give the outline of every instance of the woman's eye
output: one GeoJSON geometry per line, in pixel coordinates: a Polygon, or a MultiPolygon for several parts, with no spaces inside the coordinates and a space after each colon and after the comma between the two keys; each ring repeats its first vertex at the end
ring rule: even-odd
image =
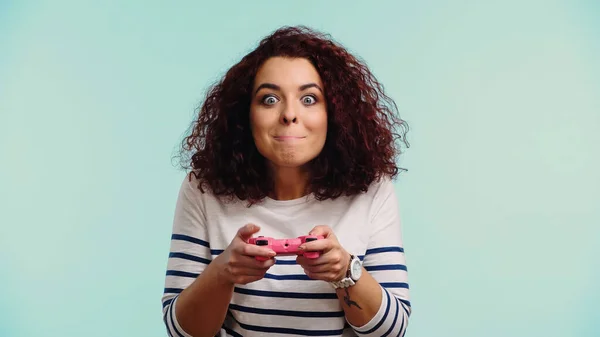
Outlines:
{"type": "Polygon", "coordinates": [[[268,105],[272,105],[276,103],[277,101],[277,99],[273,96],[267,96],[263,98],[263,103],[268,105]]]}
{"type": "Polygon", "coordinates": [[[316,99],[312,96],[304,96],[302,100],[304,104],[309,105],[311,105],[315,103],[316,101],[316,99]]]}

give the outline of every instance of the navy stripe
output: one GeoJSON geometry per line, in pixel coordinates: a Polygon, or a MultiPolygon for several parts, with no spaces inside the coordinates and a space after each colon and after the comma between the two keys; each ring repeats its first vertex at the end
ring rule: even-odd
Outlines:
{"type": "Polygon", "coordinates": [[[210,248],[210,244],[206,241],[200,239],[185,235],[181,234],[172,234],[171,239],[174,240],[180,240],[189,242],[201,245],[205,247],[210,248]]]}
{"type": "Polygon", "coordinates": [[[195,273],[181,271],[175,270],[167,270],[166,275],[169,276],[179,276],[184,277],[197,278],[199,274],[195,273]]]}
{"type": "Polygon", "coordinates": [[[257,290],[242,288],[235,287],[234,292],[247,295],[266,297],[291,298],[316,299],[338,299],[336,293],[309,293],[287,292],[279,292],[273,291],[257,290]]]}
{"type": "Polygon", "coordinates": [[[397,298],[399,301],[403,303],[409,307],[411,307],[411,305],[409,301],[403,299],[397,298]]]}
{"type": "Polygon", "coordinates": [[[171,298],[163,302],[163,306],[162,304],[163,309],[172,302],[174,298],[171,298]]]}
{"type": "Polygon", "coordinates": [[[167,315],[169,311],[168,308],[164,311],[163,317],[163,321],[165,325],[167,332],[170,337],[174,337],[173,336],[169,328],[167,320],[167,315]]]}
{"type": "Polygon", "coordinates": [[[295,265],[297,264],[296,260],[280,260],[276,259],[275,262],[275,264],[282,265],[295,265]]]}
{"type": "Polygon", "coordinates": [[[164,293],[174,293],[178,294],[182,292],[184,290],[180,288],[164,288],[164,293]]]}
{"type": "Polygon", "coordinates": [[[368,249],[365,254],[366,255],[381,253],[388,252],[404,252],[404,249],[401,247],[394,246],[390,247],[384,247],[368,249]]]}
{"type": "Polygon", "coordinates": [[[209,264],[211,261],[207,259],[188,254],[184,253],[176,252],[172,252],[169,254],[169,258],[179,258],[193,261],[198,262],[205,264],[209,264]]]}
{"type": "MultiPolygon", "coordinates": [[[[389,335],[393,330],[395,327],[399,313],[399,303],[396,299],[395,304],[395,313],[393,321],[390,327],[389,328],[381,337],[385,337],[389,335]]],[[[388,294],[388,298],[389,300],[389,296],[388,294]]]]}
{"type": "Polygon", "coordinates": [[[387,299],[388,300],[387,303],[386,309],[384,314],[380,321],[371,329],[365,332],[359,331],[362,334],[370,334],[377,330],[383,323],[387,318],[390,308],[390,303],[391,301],[389,293],[386,291],[385,291],[387,299]]]}
{"type": "MultiPolygon", "coordinates": [[[[296,260],[277,260],[276,258],[275,264],[284,265],[295,265],[297,264],[296,260]]],[[[223,251],[224,250],[211,250],[211,255],[220,255],[223,251]]],[[[205,260],[208,261],[210,260],[205,260]]]]}
{"type": "Polygon", "coordinates": [[[173,305],[171,305],[168,310],[170,311],[171,324],[177,335],[181,337],[185,337],[179,331],[176,326],[173,319],[173,305]]]}
{"type": "Polygon", "coordinates": [[[268,315],[290,316],[295,317],[310,317],[314,318],[337,317],[343,317],[345,312],[341,311],[325,312],[311,311],[295,311],[289,310],[267,309],[248,307],[243,306],[234,304],[230,304],[229,307],[230,309],[244,312],[268,315]]]}
{"type": "MultiPolygon", "coordinates": [[[[313,279],[309,278],[307,275],[303,274],[279,275],[272,274],[266,273],[264,278],[268,279],[281,280],[302,280],[313,281],[313,279]]],[[[174,270],[167,270],[166,275],[175,276],[188,277],[192,278],[196,278],[200,275],[198,273],[194,273],[174,270]]]]}
{"type": "Polygon", "coordinates": [[[231,316],[243,329],[262,332],[282,334],[293,334],[307,336],[334,336],[343,334],[343,329],[335,330],[306,330],[289,328],[271,327],[259,326],[246,324],[239,321],[232,316],[231,316]]]}
{"type": "Polygon", "coordinates": [[[402,336],[402,332],[405,326],[405,321],[403,313],[402,315],[402,320],[400,325],[400,329],[398,335],[395,337],[400,337],[402,336]]]}
{"type": "Polygon", "coordinates": [[[398,282],[389,282],[387,283],[380,283],[381,286],[388,288],[404,288],[409,289],[409,287],[408,283],[398,282]]]}
{"type": "MultiPolygon", "coordinates": [[[[404,321],[405,323],[404,316],[404,306],[402,306],[403,311],[401,313],[399,312],[398,311],[398,315],[401,315],[402,319],[401,323],[400,324],[400,332],[398,333],[401,333],[404,328],[404,321]]],[[[401,305],[401,300],[397,298],[397,300],[401,305]]],[[[409,313],[408,316],[410,316],[409,313]]]]}
{"type": "MultiPolygon", "coordinates": [[[[410,317],[411,315],[411,309],[408,305],[407,307],[403,302],[402,304],[402,308],[405,313],[406,311],[407,317],[410,317]]],[[[400,300],[401,302],[403,301],[401,300],[400,300]]]]}
{"type": "Polygon", "coordinates": [[[315,281],[307,276],[308,275],[302,274],[280,275],[277,275],[266,273],[264,277],[264,278],[268,279],[281,280],[298,280],[315,281]]]}
{"type": "Polygon", "coordinates": [[[407,270],[407,266],[400,264],[394,264],[392,265],[379,265],[369,266],[365,266],[366,271],[374,271],[393,270],[407,270]]]}
{"type": "Polygon", "coordinates": [[[227,334],[231,335],[235,337],[243,337],[243,336],[230,328],[226,327],[227,326],[222,326],[222,327],[227,333],[227,334]]]}

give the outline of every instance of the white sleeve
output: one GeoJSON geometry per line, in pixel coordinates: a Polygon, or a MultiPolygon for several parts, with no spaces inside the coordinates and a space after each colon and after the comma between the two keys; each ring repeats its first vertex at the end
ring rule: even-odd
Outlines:
{"type": "Polygon", "coordinates": [[[189,180],[187,175],[181,185],[176,204],[165,281],[165,286],[162,301],[163,320],[170,337],[193,337],[182,329],[176,318],[176,307],[178,295],[195,280],[211,261],[212,257],[206,229],[205,216],[201,206],[195,179],[189,180]]]}
{"type": "Polygon", "coordinates": [[[373,203],[373,209],[370,226],[371,230],[368,246],[363,261],[363,267],[381,284],[382,302],[378,312],[368,323],[359,327],[350,325],[359,336],[404,336],[411,311],[406,263],[404,251],[398,201],[394,188],[393,181],[386,179],[379,184],[373,203]]]}

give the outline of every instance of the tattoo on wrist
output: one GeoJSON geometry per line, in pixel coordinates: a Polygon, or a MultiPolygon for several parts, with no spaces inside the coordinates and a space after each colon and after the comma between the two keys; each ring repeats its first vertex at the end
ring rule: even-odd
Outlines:
{"type": "Polygon", "coordinates": [[[345,288],[345,294],[347,295],[344,295],[344,302],[350,307],[353,305],[357,307],[358,309],[362,310],[362,308],[354,301],[350,299],[349,289],[347,288],[345,288]]]}

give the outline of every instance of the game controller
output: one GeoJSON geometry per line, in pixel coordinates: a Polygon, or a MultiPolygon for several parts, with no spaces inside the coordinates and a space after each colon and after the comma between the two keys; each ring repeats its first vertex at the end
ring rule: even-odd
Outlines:
{"type": "MultiPolygon", "coordinates": [[[[248,243],[269,248],[274,251],[278,255],[302,255],[307,258],[312,259],[318,258],[320,256],[320,252],[316,251],[306,252],[297,248],[305,242],[311,242],[317,240],[324,239],[324,236],[316,235],[308,235],[306,236],[302,236],[290,239],[277,239],[261,236],[254,238],[250,238],[248,243]]],[[[269,258],[262,256],[256,256],[255,258],[260,261],[267,261],[269,258]]]]}

